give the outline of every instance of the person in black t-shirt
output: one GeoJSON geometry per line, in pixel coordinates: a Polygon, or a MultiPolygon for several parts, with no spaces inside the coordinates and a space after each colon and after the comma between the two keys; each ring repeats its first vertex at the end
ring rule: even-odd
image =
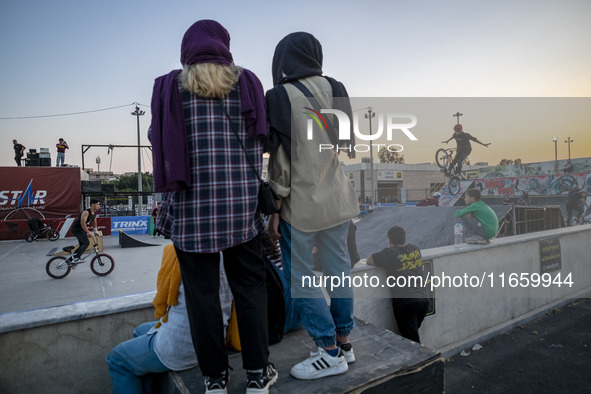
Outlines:
{"type": "Polygon", "coordinates": [[[79,246],[72,261],[74,263],[82,262],[80,258],[90,243],[87,237],[92,237],[93,235],[87,226],[91,223],[96,235],[98,231],[96,212],[100,209],[100,201],[97,199],[91,199],[90,204],[90,208],[82,211],[78,218],[74,222],[72,226],[72,232],[76,237],[79,243],[79,246]]]}
{"type": "Polygon", "coordinates": [[[454,127],[454,134],[447,140],[441,142],[446,144],[453,139],[455,139],[457,144],[457,151],[455,156],[453,160],[449,166],[449,172],[453,172],[453,168],[457,163],[456,174],[461,173],[462,165],[463,162],[468,156],[471,152],[472,148],[470,142],[473,141],[488,148],[489,143],[483,143],[468,133],[462,132],[463,128],[461,124],[456,124],[454,127]]]}
{"type": "Polygon", "coordinates": [[[406,243],[406,232],[401,226],[394,226],[388,230],[389,247],[368,257],[366,261],[368,265],[372,265],[384,267],[389,277],[394,277],[397,285],[390,287],[394,314],[401,336],[419,343],[420,339],[418,331],[430,307],[430,294],[426,283],[427,273],[423,266],[420,250],[415,245],[406,243]]]}
{"type": "Polygon", "coordinates": [[[13,147],[15,152],[15,156],[14,158],[17,164],[17,166],[21,166],[21,160],[23,156],[24,153],[23,153],[26,148],[26,147],[21,144],[15,139],[13,141],[13,147]]]}

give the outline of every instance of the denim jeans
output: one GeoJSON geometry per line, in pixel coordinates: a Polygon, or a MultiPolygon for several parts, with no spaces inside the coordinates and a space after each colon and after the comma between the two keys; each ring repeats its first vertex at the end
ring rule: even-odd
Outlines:
{"type": "Polygon", "coordinates": [[[157,333],[147,335],[147,333],[158,321],[153,321],[138,326],[134,331],[134,338],[119,344],[109,353],[106,360],[108,364],[110,377],[112,381],[114,394],[141,394],[149,391],[151,387],[144,387],[142,376],[151,373],[157,373],[169,371],[169,369],[161,363],[153,349],[153,340],[157,333]]]}
{"type": "Polygon", "coordinates": [[[299,329],[303,326],[303,322],[302,317],[297,308],[294,304],[294,299],[291,298],[291,290],[289,284],[285,278],[284,271],[279,269],[273,263],[273,266],[277,273],[281,281],[283,288],[284,292],[285,310],[285,318],[284,333],[286,333],[299,329]]]}
{"type": "Polygon", "coordinates": [[[65,153],[58,152],[57,155],[56,163],[56,167],[59,167],[64,164],[65,160],[65,153]]]}
{"type": "Polygon", "coordinates": [[[292,305],[300,316],[305,327],[317,346],[322,347],[329,347],[336,344],[336,335],[343,336],[348,336],[354,327],[353,312],[353,288],[349,286],[342,286],[331,289],[329,285],[326,289],[331,299],[330,308],[327,303],[320,287],[312,286],[302,286],[302,278],[314,278],[312,249],[315,244],[323,262],[323,275],[341,278],[349,276],[351,267],[347,248],[348,222],[342,224],[329,229],[316,232],[303,232],[293,228],[289,224],[282,220],[280,224],[280,230],[283,238],[281,242],[282,254],[282,260],[286,282],[291,287],[292,305]]]}

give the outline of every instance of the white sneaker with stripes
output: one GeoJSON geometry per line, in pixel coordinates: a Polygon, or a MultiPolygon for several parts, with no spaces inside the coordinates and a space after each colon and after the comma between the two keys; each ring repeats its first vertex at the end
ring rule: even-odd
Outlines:
{"type": "Polygon", "coordinates": [[[297,379],[306,380],[311,380],[344,373],[348,370],[348,364],[339,348],[339,354],[335,357],[330,356],[324,349],[319,347],[317,352],[312,352],[309,358],[293,366],[291,370],[291,375],[297,379]]]}

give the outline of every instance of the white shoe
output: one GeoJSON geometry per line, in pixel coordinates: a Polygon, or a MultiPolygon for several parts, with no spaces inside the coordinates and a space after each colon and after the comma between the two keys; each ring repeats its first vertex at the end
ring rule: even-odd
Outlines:
{"type": "Polygon", "coordinates": [[[344,344],[340,344],[339,346],[343,355],[345,359],[348,364],[354,363],[356,360],[353,349],[351,343],[348,343],[344,344]]]}
{"type": "Polygon", "coordinates": [[[311,380],[344,373],[348,370],[348,364],[339,348],[339,354],[335,357],[330,356],[324,349],[319,347],[317,352],[312,352],[309,358],[293,366],[290,373],[295,378],[303,380],[311,380]]]}

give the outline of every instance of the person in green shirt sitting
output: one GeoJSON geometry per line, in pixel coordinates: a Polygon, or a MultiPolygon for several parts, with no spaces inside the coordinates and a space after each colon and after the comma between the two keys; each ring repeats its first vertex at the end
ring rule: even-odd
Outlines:
{"type": "Polygon", "coordinates": [[[486,244],[490,243],[490,239],[496,236],[499,228],[497,215],[487,204],[481,201],[481,193],[479,189],[473,188],[466,190],[464,200],[466,204],[466,208],[456,211],[455,216],[461,219],[462,225],[464,229],[464,233],[467,237],[464,242],[471,244],[486,244]]]}

